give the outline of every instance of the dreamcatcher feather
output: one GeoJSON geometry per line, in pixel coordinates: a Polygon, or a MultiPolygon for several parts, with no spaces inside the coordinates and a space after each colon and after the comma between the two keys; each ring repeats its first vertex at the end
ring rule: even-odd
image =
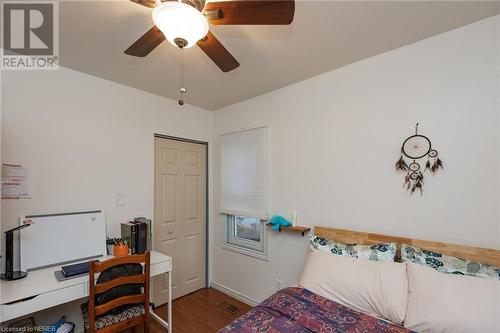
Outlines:
{"type": "Polygon", "coordinates": [[[404,180],[403,188],[412,194],[419,190],[421,195],[423,194],[424,174],[428,169],[432,174],[436,174],[440,169],[444,169],[443,162],[438,156],[437,150],[433,149],[430,140],[425,136],[418,134],[418,122],[415,129],[415,134],[407,138],[403,143],[401,149],[401,155],[395,165],[396,170],[406,173],[404,180]],[[424,158],[427,158],[423,167],[420,165],[424,158]]]}

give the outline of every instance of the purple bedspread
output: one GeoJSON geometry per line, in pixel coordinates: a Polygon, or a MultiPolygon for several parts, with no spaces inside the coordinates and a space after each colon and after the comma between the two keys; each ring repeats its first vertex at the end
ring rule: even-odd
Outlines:
{"type": "Polygon", "coordinates": [[[271,332],[296,332],[363,333],[401,333],[411,332],[403,327],[389,323],[351,309],[302,288],[287,288],[277,292],[234,322],[222,329],[218,333],[250,332],[254,333],[271,332]]]}

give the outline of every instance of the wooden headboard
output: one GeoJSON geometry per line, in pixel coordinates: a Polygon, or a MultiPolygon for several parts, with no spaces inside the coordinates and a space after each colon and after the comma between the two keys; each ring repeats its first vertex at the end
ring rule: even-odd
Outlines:
{"type": "Polygon", "coordinates": [[[371,245],[379,243],[383,243],[394,242],[398,243],[398,259],[400,256],[400,244],[406,244],[418,247],[427,250],[453,256],[464,259],[476,261],[487,264],[496,266],[500,266],[500,250],[489,249],[460,245],[439,242],[420,240],[408,238],[385,235],[363,232],[315,226],[314,234],[321,237],[347,244],[360,244],[371,245]]]}

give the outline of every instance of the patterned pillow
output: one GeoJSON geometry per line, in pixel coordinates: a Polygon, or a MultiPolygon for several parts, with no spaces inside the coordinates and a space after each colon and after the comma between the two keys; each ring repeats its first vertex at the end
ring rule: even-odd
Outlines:
{"type": "Polygon", "coordinates": [[[411,262],[427,266],[444,273],[473,276],[493,279],[500,280],[500,268],[473,261],[463,260],[455,257],[421,249],[416,247],[405,244],[401,245],[401,252],[402,262],[411,262]]]}
{"type": "Polygon", "coordinates": [[[350,244],[345,244],[317,236],[309,236],[309,238],[311,249],[332,253],[333,254],[351,257],[371,260],[376,261],[395,261],[396,251],[396,243],[384,243],[372,245],[350,244]]]}

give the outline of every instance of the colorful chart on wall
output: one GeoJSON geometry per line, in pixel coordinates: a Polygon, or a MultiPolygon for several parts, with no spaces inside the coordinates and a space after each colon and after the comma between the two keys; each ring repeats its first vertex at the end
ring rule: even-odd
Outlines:
{"type": "Polygon", "coordinates": [[[18,164],[2,164],[1,177],[1,185],[2,199],[23,199],[32,197],[32,182],[31,169],[18,164]]]}

